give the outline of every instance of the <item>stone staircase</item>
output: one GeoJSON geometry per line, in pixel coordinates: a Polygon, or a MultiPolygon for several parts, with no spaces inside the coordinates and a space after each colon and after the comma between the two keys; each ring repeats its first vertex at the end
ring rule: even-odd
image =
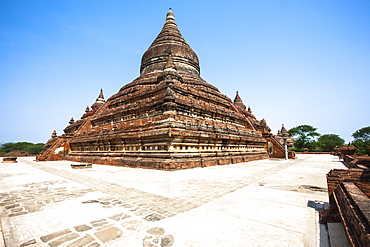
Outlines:
{"type": "MultiPolygon", "coordinates": [[[[53,156],[57,155],[61,155],[59,154],[55,154],[56,149],[62,146],[64,142],[62,137],[56,137],[51,140],[54,142],[52,142],[51,146],[48,147],[47,150],[46,150],[36,157],[36,160],[39,161],[46,161],[55,160],[56,157],[53,156]]],[[[48,141],[49,143],[50,141],[50,140],[48,141]]]]}
{"type": "Polygon", "coordinates": [[[276,148],[283,153],[285,153],[285,149],[283,144],[282,144],[277,140],[275,136],[271,136],[271,139],[270,139],[274,146],[274,148],[276,148]]]}

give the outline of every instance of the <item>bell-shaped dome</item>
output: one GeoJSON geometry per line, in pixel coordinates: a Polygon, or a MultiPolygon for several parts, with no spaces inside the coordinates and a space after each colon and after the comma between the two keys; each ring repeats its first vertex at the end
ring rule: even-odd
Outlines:
{"type": "Polygon", "coordinates": [[[142,58],[140,73],[142,75],[153,72],[158,72],[162,71],[170,55],[179,73],[185,73],[197,76],[200,75],[199,61],[197,56],[182,36],[176,24],[174,14],[171,9],[167,14],[165,23],[160,33],[145,53],[142,58]]]}

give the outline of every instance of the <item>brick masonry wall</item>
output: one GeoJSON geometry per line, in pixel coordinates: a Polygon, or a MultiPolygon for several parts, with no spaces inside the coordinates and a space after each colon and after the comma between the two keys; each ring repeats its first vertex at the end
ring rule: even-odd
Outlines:
{"type": "Polygon", "coordinates": [[[348,164],[350,164],[357,159],[352,156],[348,155],[345,156],[344,157],[344,162],[348,164]]]}
{"type": "Polygon", "coordinates": [[[370,199],[362,193],[360,189],[354,184],[350,182],[343,182],[336,188],[334,192],[334,196],[340,215],[342,221],[349,241],[352,246],[370,246],[370,199]]]}
{"type": "Polygon", "coordinates": [[[107,165],[120,166],[139,168],[157,169],[164,170],[172,170],[187,169],[199,167],[205,167],[219,165],[224,165],[257,160],[264,159],[268,158],[267,154],[250,154],[252,155],[244,154],[240,154],[230,155],[226,153],[225,155],[219,154],[210,155],[202,154],[202,156],[180,156],[176,158],[171,159],[171,157],[167,158],[159,158],[154,157],[150,158],[146,157],[139,157],[135,156],[131,157],[117,157],[99,156],[91,154],[90,156],[86,155],[80,156],[77,155],[68,157],[68,160],[79,162],[86,162],[90,163],[107,165]],[[124,158],[124,161],[121,160],[124,158]]]}
{"type": "Polygon", "coordinates": [[[354,168],[369,169],[370,167],[370,157],[368,156],[363,156],[347,155],[345,156],[344,157],[344,162],[348,164],[349,168],[354,168]]]}
{"type": "Polygon", "coordinates": [[[330,200],[335,189],[343,182],[352,182],[368,197],[370,197],[370,170],[358,169],[332,169],[327,175],[327,183],[328,187],[329,199],[330,200]]]}
{"type": "Polygon", "coordinates": [[[343,182],[351,182],[355,184],[367,197],[370,197],[370,170],[362,169],[332,169],[327,175],[327,181],[329,200],[329,208],[326,210],[320,212],[320,222],[324,223],[325,222],[340,222],[341,220],[334,196],[334,192],[337,187],[343,182]]]}

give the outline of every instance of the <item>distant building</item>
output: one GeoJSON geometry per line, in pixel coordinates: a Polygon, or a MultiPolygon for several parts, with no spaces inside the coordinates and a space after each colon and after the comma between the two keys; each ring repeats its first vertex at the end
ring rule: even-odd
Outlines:
{"type": "Polygon", "coordinates": [[[166,21],[162,30],[143,56],[140,69],[140,76],[130,83],[124,86],[105,102],[102,90],[90,110],[89,106],[80,120],[76,121],[72,118],[69,125],[64,129],[65,134],[58,136],[55,132],[47,144],[47,149],[37,160],[55,160],[59,159],[124,166],[171,170],[236,163],[273,157],[284,157],[283,145],[271,134],[265,120],[258,121],[249,107],[248,110],[237,92],[234,102],[213,86],[200,77],[200,69],[198,57],[182,36],[176,24],[174,14],[171,10],[167,13],[166,21]]]}

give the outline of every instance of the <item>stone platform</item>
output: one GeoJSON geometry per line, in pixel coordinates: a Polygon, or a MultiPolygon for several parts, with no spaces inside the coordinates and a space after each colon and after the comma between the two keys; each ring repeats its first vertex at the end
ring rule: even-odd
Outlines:
{"type": "Polygon", "coordinates": [[[4,157],[3,156],[1,164],[2,163],[17,163],[17,157],[4,157]]]}
{"type": "Polygon", "coordinates": [[[72,165],[71,163],[71,168],[76,169],[83,169],[92,168],[92,164],[90,163],[73,163],[72,165]]]}
{"type": "MultiPolygon", "coordinates": [[[[173,171],[165,171],[96,165],[88,169],[72,169],[69,161],[34,162],[34,157],[18,158],[18,163],[10,164],[0,164],[0,208],[2,212],[1,221],[6,246],[167,246],[329,246],[328,227],[318,224],[318,210],[323,209],[328,199],[325,174],[332,168],[346,168],[335,156],[302,154],[295,160],[264,160],[221,166],[173,171]]],[[[330,238],[343,237],[343,231],[337,230],[332,234],[342,235],[330,238]]]]}

